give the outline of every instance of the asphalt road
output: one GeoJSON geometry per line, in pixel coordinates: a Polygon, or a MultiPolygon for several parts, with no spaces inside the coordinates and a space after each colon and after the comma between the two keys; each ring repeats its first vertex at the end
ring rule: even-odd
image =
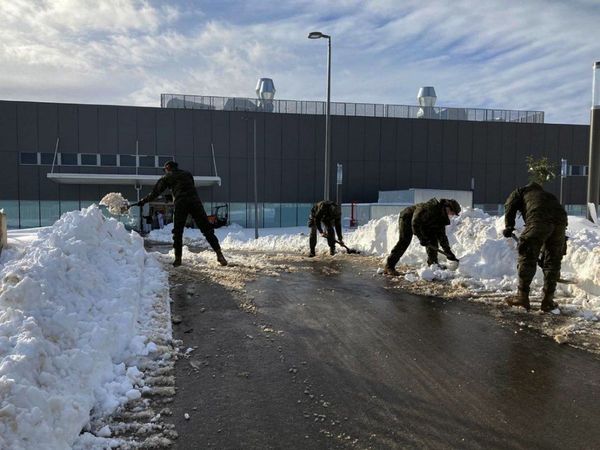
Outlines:
{"type": "Polygon", "coordinates": [[[539,335],[498,323],[483,305],[405,294],[386,289],[387,280],[365,265],[365,257],[317,258],[308,262],[315,270],[283,274],[279,277],[262,277],[247,287],[259,309],[255,315],[240,310],[232,293],[207,281],[193,282],[196,294],[188,295],[189,282],[172,288],[173,312],[184,320],[173,328],[175,337],[184,340],[184,347],[199,347],[176,364],[177,393],[172,408],[179,437],[176,449],[190,449],[433,448],[581,449],[600,448],[600,360],[592,354],[560,345],[539,335]]]}

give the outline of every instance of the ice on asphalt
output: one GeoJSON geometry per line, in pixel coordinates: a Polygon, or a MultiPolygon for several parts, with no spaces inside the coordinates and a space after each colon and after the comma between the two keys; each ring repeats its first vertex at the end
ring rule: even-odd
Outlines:
{"type": "MultiPolygon", "coordinates": [[[[145,251],[142,238],[136,233],[129,233],[118,221],[104,218],[99,208],[94,205],[89,208],[64,214],[54,225],[28,234],[19,230],[9,232],[9,247],[3,251],[0,261],[0,449],[62,449],[71,448],[92,414],[99,415],[111,413],[120,405],[139,397],[144,381],[141,372],[134,366],[137,357],[157,348],[148,339],[150,332],[147,325],[156,298],[168,298],[168,279],[158,260],[145,251]]],[[[102,429],[98,435],[107,436],[107,429],[102,429]]],[[[170,333],[170,328],[156,333],[170,333]]],[[[88,434],[87,445],[94,437],[88,434]]]]}

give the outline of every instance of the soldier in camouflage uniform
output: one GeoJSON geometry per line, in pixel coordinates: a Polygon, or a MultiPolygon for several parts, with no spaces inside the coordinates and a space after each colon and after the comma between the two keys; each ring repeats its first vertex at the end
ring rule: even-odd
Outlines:
{"type": "Polygon", "coordinates": [[[438,200],[434,198],[426,202],[408,207],[401,212],[399,218],[399,240],[392,250],[386,261],[384,272],[389,275],[398,276],[395,266],[410,244],[414,233],[418,237],[420,244],[426,248],[428,265],[438,264],[438,243],[448,255],[448,260],[458,261],[450,247],[445,231],[445,227],[450,224],[450,216],[459,215],[461,208],[457,201],[452,199],[444,199],[438,200]]]}
{"type": "Polygon", "coordinates": [[[312,207],[308,224],[311,230],[309,240],[310,252],[309,256],[314,258],[317,241],[317,230],[322,236],[327,238],[331,256],[335,254],[335,234],[337,233],[338,240],[343,246],[343,240],[341,222],[341,207],[332,201],[322,201],[317,203],[312,207]],[[326,232],[323,231],[322,224],[325,225],[326,232]]]}
{"type": "Polygon", "coordinates": [[[545,313],[557,307],[553,300],[557,282],[560,276],[561,261],[565,250],[566,241],[565,232],[567,225],[567,214],[562,206],[555,196],[544,190],[540,184],[533,182],[512,192],[505,203],[505,228],[502,233],[507,238],[512,237],[515,225],[516,213],[520,211],[526,226],[520,236],[518,247],[518,272],[519,282],[517,295],[507,299],[507,303],[512,306],[521,306],[529,310],[530,306],[529,297],[530,285],[536,271],[536,264],[539,258],[544,275],[544,293],[541,308],[545,313]]]}
{"type": "Polygon", "coordinates": [[[213,227],[209,222],[202,203],[196,191],[193,177],[191,173],[180,169],[175,161],[168,161],[164,166],[165,175],[158,180],[151,193],[137,203],[141,206],[153,200],[167,189],[171,190],[174,200],[175,211],[174,211],[173,243],[175,259],[172,265],[176,267],[181,265],[182,254],[183,234],[187,216],[191,215],[196,224],[216,254],[218,262],[224,266],[228,264],[222,253],[218,239],[214,233],[213,227]]]}

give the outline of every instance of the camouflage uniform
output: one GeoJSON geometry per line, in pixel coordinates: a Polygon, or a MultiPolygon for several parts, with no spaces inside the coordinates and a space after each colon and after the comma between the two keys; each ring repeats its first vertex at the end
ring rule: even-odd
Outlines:
{"type": "Polygon", "coordinates": [[[337,233],[338,241],[343,242],[341,222],[341,207],[332,201],[322,201],[315,204],[312,208],[309,218],[308,225],[311,228],[309,241],[310,251],[310,255],[314,257],[317,240],[317,231],[322,234],[323,233],[322,224],[326,226],[327,238],[328,244],[330,248],[330,254],[335,254],[335,234],[337,233]]]}
{"type": "Polygon", "coordinates": [[[444,199],[438,201],[436,198],[404,209],[399,215],[399,240],[392,250],[386,261],[386,271],[394,272],[397,263],[410,244],[414,233],[418,237],[420,244],[426,247],[428,265],[438,263],[438,244],[452,258],[456,259],[451,250],[444,228],[451,223],[445,209],[448,205],[457,215],[460,211],[460,207],[456,201],[444,199]]]}
{"type": "Polygon", "coordinates": [[[158,180],[151,193],[142,199],[138,204],[142,205],[155,199],[163,192],[167,189],[171,190],[174,200],[174,215],[173,220],[174,224],[172,232],[173,236],[173,245],[175,253],[175,265],[180,264],[182,255],[183,233],[188,215],[191,215],[194,221],[207,240],[209,244],[216,253],[219,261],[222,265],[225,260],[222,254],[218,239],[214,233],[213,227],[209,222],[203,205],[196,191],[193,177],[191,173],[174,167],[172,171],[168,172],[158,180]]]}
{"type": "Polygon", "coordinates": [[[557,282],[560,276],[561,261],[565,250],[566,241],[565,232],[567,225],[567,215],[564,209],[555,196],[545,191],[538,183],[531,183],[512,192],[505,203],[505,225],[504,236],[509,237],[514,229],[516,213],[520,211],[525,223],[525,228],[519,239],[518,250],[519,255],[518,260],[519,292],[517,300],[509,301],[509,304],[523,306],[529,309],[529,297],[530,285],[536,271],[536,264],[539,258],[544,275],[544,297],[542,303],[542,310],[548,311],[554,307],[553,298],[557,282]]]}

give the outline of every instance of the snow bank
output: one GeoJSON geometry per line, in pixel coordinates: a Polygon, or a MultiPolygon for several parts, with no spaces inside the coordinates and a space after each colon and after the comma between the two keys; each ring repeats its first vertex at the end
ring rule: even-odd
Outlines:
{"type": "MultiPolygon", "coordinates": [[[[472,290],[501,291],[511,291],[517,289],[517,244],[511,239],[505,239],[501,233],[504,228],[504,217],[490,216],[477,209],[466,208],[460,216],[453,218],[446,231],[452,249],[460,260],[459,268],[454,272],[446,270],[436,270],[426,267],[426,255],[422,246],[414,239],[400,262],[417,268],[416,273],[420,278],[431,281],[435,279],[450,280],[456,285],[469,286],[472,290]]],[[[576,285],[559,284],[558,289],[562,304],[569,304],[579,308],[581,316],[596,320],[600,318],[600,228],[583,218],[570,216],[567,233],[569,237],[567,253],[563,259],[561,273],[563,278],[574,278],[578,280],[576,285]]],[[[398,216],[388,216],[381,219],[372,221],[356,230],[347,240],[348,244],[360,249],[364,252],[384,257],[388,255],[398,239],[398,216]]],[[[535,290],[541,288],[543,281],[542,271],[538,270],[532,286],[535,290]]],[[[523,223],[521,219],[517,223],[517,235],[522,229],[523,223]]],[[[411,280],[419,279],[410,273],[411,280]]],[[[441,256],[439,262],[443,262],[445,258],[441,256]]]]}
{"type": "Polygon", "coordinates": [[[135,396],[133,392],[143,384],[140,371],[130,364],[136,355],[147,354],[154,347],[141,332],[148,332],[143,325],[157,296],[164,296],[168,285],[167,276],[153,256],[145,252],[142,239],[136,234],[127,232],[123,225],[112,219],[105,220],[97,206],[93,205],[87,209],[66,213],[51,227],[44,228],[18,257],[3,259],[0,266],[0,449],[63,449],[70,448],[84,426],[89,422],[91,409],[98,414],[108,413],[135,396]]]}

